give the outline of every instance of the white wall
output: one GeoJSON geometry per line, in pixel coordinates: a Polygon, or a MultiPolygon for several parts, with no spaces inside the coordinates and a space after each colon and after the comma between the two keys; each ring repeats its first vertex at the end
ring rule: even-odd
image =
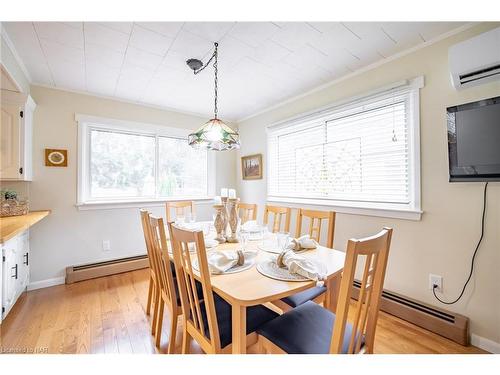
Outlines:
{"type": "MultiPolygon", "coordinates": [[[[80,211],[75,207],[77,195],[77,124],[74,119],[75,113],[175,127],[195,129],[207,120],[203,118],[85,95],[33,86],[30,93],[37,104],[34,119],[33,149],[34,177],[29,186],[31,210],[48,209],[52,210],[51,215],[33,227],[31,233],[32,260],[31,265],[31,283],[63,276],[67,266],[146,253],[140,224],[138,208],[80,211]],[[68,149],[68,168],[44,167],[44,148],[57,148],[68,149]],[[101,252],[102,243],[105,239],[111,241],[111,252],[101,252]]],[[[223,186],[235,187],[235,152],[217,153],[216,160],[217,175],[216,184],[217,189],[223,186]]],[[[210,219],[212,210],[209,202],[201,202],[197,205],[199,218],[210,219]]],[[[153,209],[156,214],[164,216],[164,207],[160,206],[153,209]]]]}
{"type": "MultiPolygon", "coordinates": [[[[483,183],[448,183],[446,112],[448,106],[500,95],[500,83],[493,83],[457,92],[451,87],[448,68],[447,53],[449,45],[500,25],[496,24],[483,24],[366,72],[350,78],[267,112],[239,123],[242,145],[240,155],[259,153],[266,155],[265,128],[272,123],[402,80],[425,75],[425,88],[421,90],[421,152],[422,208],[424,212],[421,222],[360,215],[338,214],[335,235],[335,247],[344,251],[348,238],[368,235],[378,231],[384,226],[394,227],[394,233],[386,280],[385,288],[437,306],[444,307],[434,299],[428,287],[428,274],[432,273],[444,276],[444,299],[449,300],[456,298],[468,274],[471,256],[480,233],[480,219],[483,183]]],[[[463,299],[458,304],[446,308],[470,317],[472,333],[500,343],[500,282],[498,278],[500,263],[500,183],[490,183],[485,237],[478,255],[474,277],[463,299]]],[[[241,181],[240,163],[237,163],[240,195],[245,202],[259,204],[261,216],[266,200],[266,180],[241,181]]],[[[264,174],[267,167],[264,161],[264,174]]]]}

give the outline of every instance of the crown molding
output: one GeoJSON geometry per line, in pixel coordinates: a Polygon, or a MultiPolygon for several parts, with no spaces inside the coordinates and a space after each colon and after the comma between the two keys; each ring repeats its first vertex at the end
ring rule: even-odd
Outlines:
{"type": "Polygon", "coordinates": [[[3,26],[4,25],[0,23],[0,30],[2,39],[3,39],[9,48],[13,55],[20,68],[28,82],[30,85],[32,82],[32,78],[27,69],[24,63],[18,53],[17,50],[14,45],[7,32],[3,26]]]}

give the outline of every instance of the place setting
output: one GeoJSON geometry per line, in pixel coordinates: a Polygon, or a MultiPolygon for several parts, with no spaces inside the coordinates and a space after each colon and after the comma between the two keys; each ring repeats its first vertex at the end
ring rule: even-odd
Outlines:
{"type": "Polygon", "coordinates": [[[315,259],[307,258],[301,255],[303,252],[316,249],[318,245],[316,241],[311,239],[309,235],[305,235],[298,238],[291,238],[289,234],[285,232],[279,232],[268,239],[258,246],[259,250],[269,253],[266,260],[259,262],[256,267],[259,273],[270,278],[283,281],[294,281],[299,282],[312,280],[317,282],[317,286],[322,286],[326,277],[326,269],[325,265],[315,259]]]}
{"type": "MultiPolygon", "coordinates": [[[[241,272],[250,269],[255,264],[258,254],[257,250],[247,250],[248,234],[244,232],[239,232],[238,237],[239,245],[237,249],[229,249],[223,250],[213,249],[207,252],[207,260],[210,273],[214,275],[231,274],[241,272]]],[[[192,265],[194,269],[199,270],[198,260],[194,258],[192,265]]]]}

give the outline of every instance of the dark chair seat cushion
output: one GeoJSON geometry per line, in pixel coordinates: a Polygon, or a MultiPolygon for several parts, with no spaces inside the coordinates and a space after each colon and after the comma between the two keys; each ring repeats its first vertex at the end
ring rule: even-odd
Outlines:
{"type": "Polygon", "coordinates": [[[314,299],[320,295],[326,292],[327,289],[324,285],[319,287],[314,287],[306,290],[287,297],[280,299],[285,303],[294,308],[301,305],[306,302],[314,299]]]}
{"type": "Polygon", "coordinates": [[[175,279],[176,275],[175,265],[174,262],[172,260],[169,261],[172,274],[172,275],[175,279]]]}
{"type": "MultiPolygon", "coordinates": [[[[174,285],[177,298],[177,305],[180,306],[181,306],[181,299],[178,287],[178,282],[176,276],[174,276],[173,281],[174,281],[174,285]]],[[[199,300],[203,300],[203,290],[202,285],[199,281],[195,280],[196,289],[198,296],[199,300]]]]}
{"type": "MultiPolygon", "coordinates": [[[[232,343],[232,309],[230,304],[228,303],[221,297],[215,293],[213,293],[220,338],[221,348],[223,348],[232,343]]],[[[266,323],[279,316],[278,314],[262,305],[255,306],[247,307],[246,331],[247,335],[257,330],[261,325],[266,323]]],[[[206,337],[210,338],[207,318],[204,304],[203,302],[201,308],[202,314],[202,318],[204,322],[205,332],[206,337]]]]}
{"type": "MultiPolygon", "coordinates": [[[[289,354],[329,354],[330,346],[335,318],[335,314],[313,302],[309,301],[300,306],[261,326],[256,332],[269,340],[289,354]]],[[[342,353],[347,353],[352,333],[352,326],[348,323],[346,327],[342,349],[342,353]]],[[[361,348],[364,344],[364,335],[362,339],[361,348]]]]}

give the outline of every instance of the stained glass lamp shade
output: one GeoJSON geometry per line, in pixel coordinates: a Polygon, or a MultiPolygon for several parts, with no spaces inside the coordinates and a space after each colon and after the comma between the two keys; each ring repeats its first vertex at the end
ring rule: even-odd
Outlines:
{"type": "Polygon", "coordinates": [[[219,119],[212,118],[196,131],[188,136],[189,145],[195,147],[206,148],[210,150],[223,151],[228,150],[239,149],[240,147],[239,134],[232,129],[219,119]]]}

